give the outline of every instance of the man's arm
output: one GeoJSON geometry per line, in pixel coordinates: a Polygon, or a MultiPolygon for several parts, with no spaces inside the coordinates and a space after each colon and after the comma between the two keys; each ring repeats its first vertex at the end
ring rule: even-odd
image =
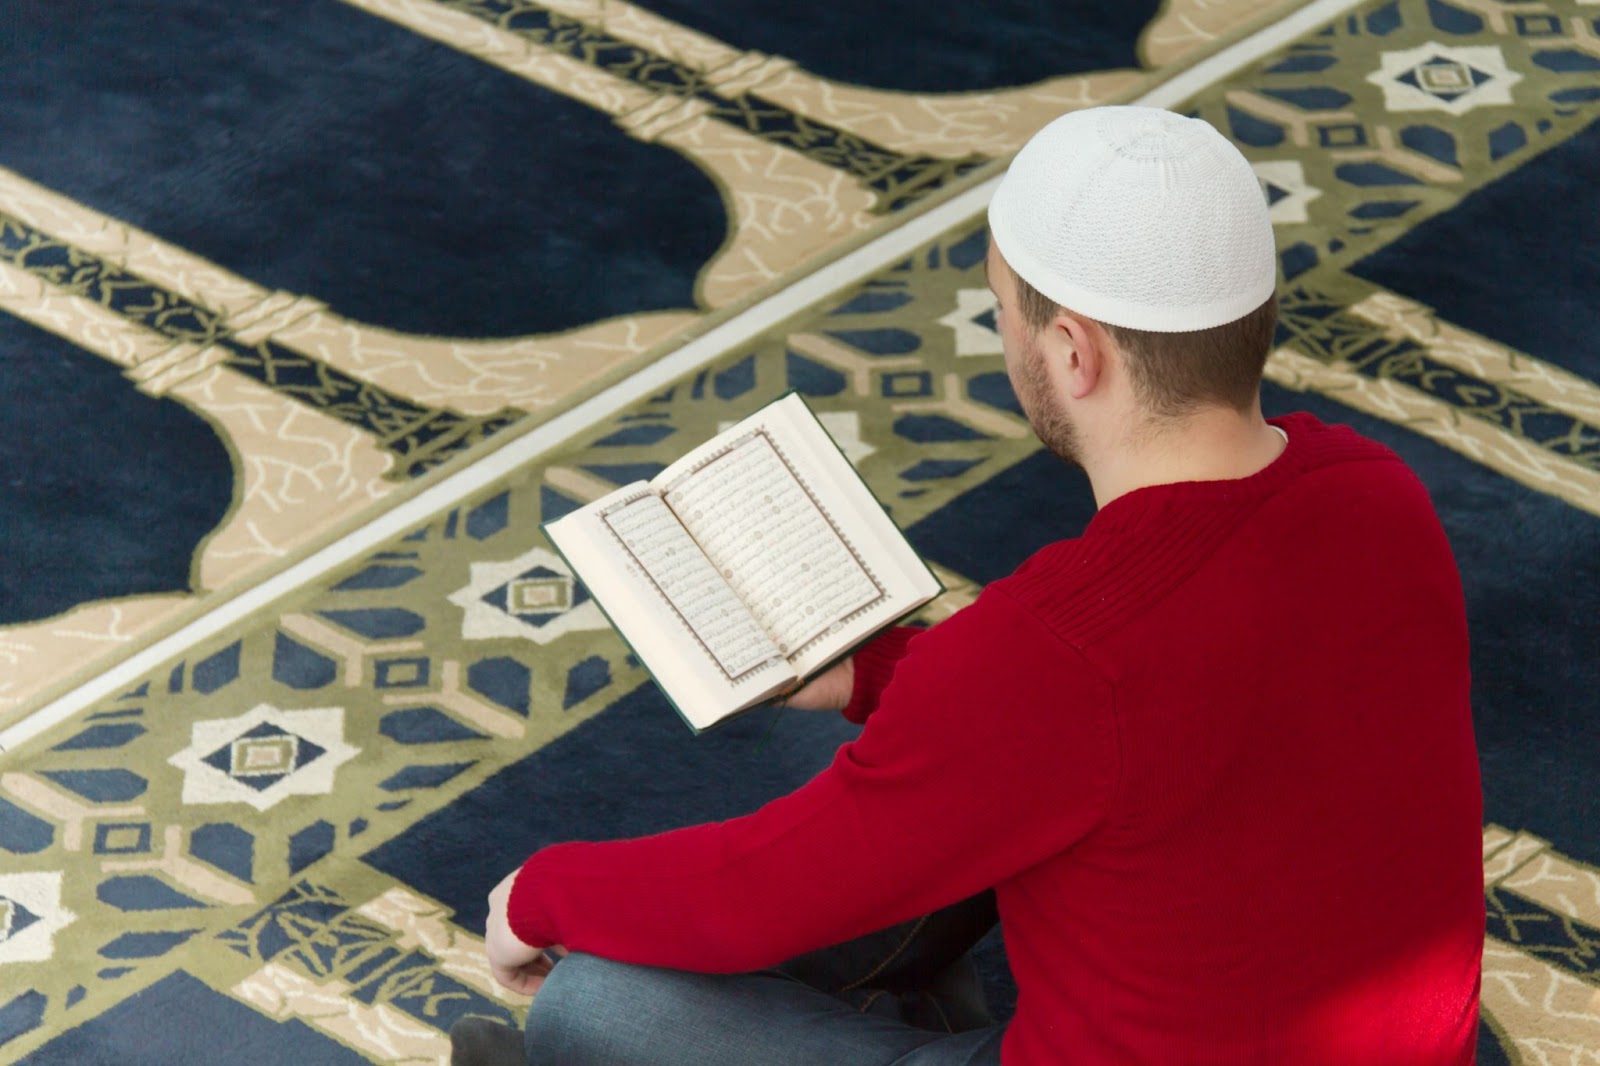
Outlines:
{"type": "Polygon", "coordinates": [[[862,725],[876,707],[881,692],[888,684],[899,661],[907,654],[911,640],[926,631],[923,627],[902,626],[888,629],[861,647],[850,657],[839,662],[781,701],[783,705],[797,709],[842,712],[847,719],[862,725]]]}
{"type": "Polygon", "coordinates": [[[489,908],[484,937],[486,953],[493,977],[507,989],[528,996],[535,995],[553,967],[554,962],[564,951],[555,946],[539,947],[526,944],[511,931],[507,919],[507,907],[516,872],[512,871],[489,894],[489,908]]]}
{"type": "Polygon", "coordinates": [[[1098,823],[1115,785],[1117,764],[1109,689],[1078,655],[1002,593],[989,592],[976,604],[920,636],[902,660],[860,737],[841,748],[830,766],[802,788],[745,817],[628,841],[555,845],[532,856],[516,874],[506,909],[507,926],[527,945],[555,944],[632,963],[717,973],[754,969],[933,910],[1002,881],[1071,845],[1098,823]]]}

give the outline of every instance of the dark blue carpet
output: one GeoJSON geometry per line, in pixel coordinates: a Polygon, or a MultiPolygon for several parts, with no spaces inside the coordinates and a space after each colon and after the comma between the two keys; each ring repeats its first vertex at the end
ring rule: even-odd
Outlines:
{"type": "MultiPolygon", "coordinates": [[[[311,296],[353,319],[418,334],[489,337],[555,332],[628,313],[695,308],[694,280],[727,236],[721,190],[680,153],[624,135],[609,115],[335,0],[270,0],[243,6],[188,0],[106,0],[89,8],[35,0],[6,4],[0,43],[0,165],[266,287],[311,296]]],[[[9,551],[0,567],[0,626],[38,620],[100,598],[188,591],[191,554],[232,502],[227,453],[207,425],[174,404],[145,399],[116,370],[48,335],[0,315],[0,416],[7,422],[0,524],[9,551]]],[[[786,55],[824,76],[894,88],[961,90],[1023,83],[1082,70],[1134,66],[1137,36],[1158,7],[1154,0],[1111,6],[966,5],[783,5],[667,3],[653,7],[738,45],[786,55]]]]}
{"type": "Polygon", "coordinates": [[[205,1063],[220,1066],[245,1066],[249,1064],[295,1064],[301,1066],[368,1066],[369,1059],[295,1020],[280,1023],[209,987],[180,970],[48,1043],[25,1059],[30,1066],[168,1066],[205,1063]]]}
{"type": "Polygon", "coordinates": [[[18,319],[0,313],[0,382],[6,393],[0,451],[0,626],[40,620],[93,600],[131,595],[190,592],[191,554],[228,512],[233,496],[233,471],[229,452],[208,423],[184,405],[140,393],[117,366],[18,319]]]}
{"type": "Polygon", "coordinates": [[[1600,212],[1592,198],[1600,168],[1600,121],[1461,201],[1459,205],[1422,223],[1350,268],[1352,273],[1432,307],[1448,321],[1569,370],[1592,381],[1600,381],[1600,332],[1596,328],[1595,292],[1600,292],[1600,212]]]}
{"type": "Polygon", "coordinates": [[[832,750],[858,731],[839,716],[758,710],[696,738],[652,684],[637,689],[570,733],[502,771],[471,792],[364,856],[367,862],[452,907],[464,928],[482,930],[487,890],[538,847],[576,838],[600,840],[655,833],[693,823],[737,817],[803,784],[825,764],[832,750]]]}
{"type": "Polygon", "coordinates": [[[671,19],[740,46],[792,58],[809,71],[829,79],[884,89],[924,92],[961,92],[1023,85],[1056,76],[1139,66],[1135,45],[1143,28],[1162,8],[1157,0],[1079,5],[1018,0],[933,6],[919,0],[883,0],[870,4],[831,0],[825,3],[783,5],[754,0],[644,0],[642,5],[671,19]]]}
{"type": "Polygon", "coordinates": [[[620,135],[611,116],[342,3],[325,0],[271,0],[245,5],[182,0],[107,0],[89,9],[39,0],[8,4],[8,31],[0,37],[0,165],[211,260],[262,285],[316,297],[350,318],[413,333],[481,337],[554,332],[623,313],[694,307],[693,280],[725,238],[721,193],[704,173],[675,151],[620,135]]]}

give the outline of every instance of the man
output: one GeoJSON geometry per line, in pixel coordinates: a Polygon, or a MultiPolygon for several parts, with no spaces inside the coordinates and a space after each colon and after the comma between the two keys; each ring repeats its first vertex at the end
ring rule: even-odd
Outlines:
{"type": "MultiPolygon", "coordinates": [[[[1422,485],[1388,450],[1304,414],[1264,421],[1258,384],[1274,331],[1276,269],[1270,222],[1250,164],[1208,124],[1150,108],[1101,108],[1063,116],[1024,146],[992,201],[988,266],[1009,375],[1027,418],[1048,448],[1085,469],[1100,511],[1079,537],[1048,545],[967,608],[930,630],[893,629],[794,698],[797,706],[841,710],[864,728],[810,784],[747,817],[627,842],[557,845],[535,854],[492,893],[486,950],[501,982],[536,995],[527,1020],[527,1062],[751,1064],[1141,1063],[1464,1064],[1474,1057],[1482,940],[1481,797],[1470,715],[1467,636],[1458,573],[1422,485]],[[988,1025],[949,963],[981,934],[995,900],[1019,994],[1013,1019],[988,1025]],[[571,949],[553,970],[544,947],[571,949]]],[[[499,1043],[517,1060],[515,1033],[460,1032],[462,1061],[499,1043]]]]}

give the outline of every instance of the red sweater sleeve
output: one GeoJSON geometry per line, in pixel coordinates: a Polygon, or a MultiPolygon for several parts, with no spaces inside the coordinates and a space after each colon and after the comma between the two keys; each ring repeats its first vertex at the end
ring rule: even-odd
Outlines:
{"type": "Polygon", "coordinates": [[[922,627],[901,626],[888,629],[858,649],[852,657],[854,665],[852,698],[850,704],[842,712],[846,719],[862,725],[876,708],[881,694],[892,678],[895,668],[908,652],[911,640],[927,631],[922,627]]]}
{"type": "Polygon", "coordinates": [[[621,961],[703,972],[748,971],[939,908],[1004,880],[1073,844],[1100,821],[1118,781],[1117,746],[1109,688],[1079,655],[1001,591],[990,591],[965,610],[915,638],[859,737],[841,747],[830,766],[801,788],[744,817],[632,840],[554,845],[527,859],[515,880],[508,911],[512,930],[530,945],[556,944],[621,961]]]}

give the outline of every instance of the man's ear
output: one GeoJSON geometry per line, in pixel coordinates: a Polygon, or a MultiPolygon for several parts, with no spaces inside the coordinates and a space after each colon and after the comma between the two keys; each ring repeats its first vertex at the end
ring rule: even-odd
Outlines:
{"type": "Polygon", "coordinates": [[[1108,339],[1098,324],[1063,310],[1051,321],[1052,344],[1067,392],[1074,399],[1081,399],[1093,392],[1099,383],[1106,368],[1106,345],[1108,339]]]}

